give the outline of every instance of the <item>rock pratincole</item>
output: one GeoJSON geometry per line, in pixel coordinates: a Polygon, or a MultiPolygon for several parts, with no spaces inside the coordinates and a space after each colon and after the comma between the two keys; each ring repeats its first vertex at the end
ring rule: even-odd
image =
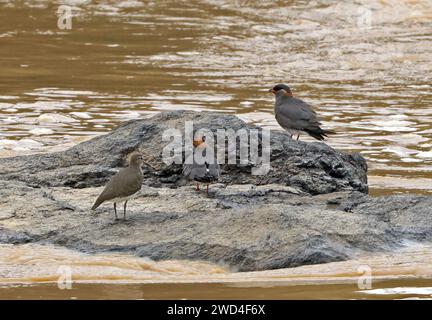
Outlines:
{"type": "Polygon", "coordinates": [[[206,148],[205,137],[200,137],[193,141],[193,147],[194,145],[193,153],[186,158],[183,167],[183,174],[187,179],[196,181],[196,191],[199,191],[199,183],[203,183],[206,184],[206,192],[208,196],[208,190],[209,184],[218,180],[220,176],[220,167],[214,154],[213,150],[210,150],[210,148],[206,148]],[[198,157],[202,157],[202,159],[198,159],[198,157]]]}
{"type": "Polygon", "coordinates": [[[113,202],[115,215],[115,219],[118,220],[117,213],[116,203],[120,202],[124,202],[124,220],[126,220],[126,208],[128,200],[130,199],[140,191],[143,180],[143,175],[141,167],[143,163],[142,155],[137,152],[133,152],[129,157],[129,163],[128,167],[122,169],[112,177],[102,192],[96,200],[92,208],[90,209],[94,210],[100,206],[104,202],[113,202]]]}
{"type": "Polygon", "coordinates": [[[314,138],[321,141],[329,134],[333,134],[336,133],[330,130],[325,130],[320,127],[321,124],[318,120],[316,113],[309,104],[299,99],[293,97],[291,90],[286,84],[278,84],[268,91],[271,92],[275,95],[275,103],[274,107],[275,117],[280,126],[290,133],[291,137],[296,133],[298,141],[301,132],[305,132],[314,138]]]}

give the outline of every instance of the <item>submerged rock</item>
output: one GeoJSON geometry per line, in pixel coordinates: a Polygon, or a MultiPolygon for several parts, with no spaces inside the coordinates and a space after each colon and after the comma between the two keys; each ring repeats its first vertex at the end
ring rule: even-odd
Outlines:
{"type": "MultiPolygon", "coordinates": [[[[256,127],[247,124],[235,116],[214,113],[185,111],[162,112],[150,118],[128,121],[115,128],[109,133],[79,144],[65,151],[47,154],[0,159],[0,179],[21,181],[33,186],[65,186],[76,188],[104,185],[115,172],[116,168],[126,165],[126,155],[134,150],[139,150],[144,154],[146,162],[150,165],[145,172],[145,184],[157,187],[165,186],[176,187],[184,184],[181,173],[182,165],[165,165],[162,160],[162,150],[168,142],[162,142],[162,135],[165,130],[175,128],[184,131],[185,121],[193,121],[195,129],[206,128],[214,132],[218,129],[225,128],[237,131],[241,129],[249,130],[256,127]]],[[[220,182],[227,184],[252,184],[256,185],[277,184],[295,187],[308,194],[321,194],[345,190],[355,190],[367,193],[367,163],[359,154],[347,154],[336,151],[327,145],[319,142],[309,143],[292,140],[283,131],[271,131],[271,171],[264,175],[251,175],[251,165],[230,164],[224,165],[220,182]]]]}

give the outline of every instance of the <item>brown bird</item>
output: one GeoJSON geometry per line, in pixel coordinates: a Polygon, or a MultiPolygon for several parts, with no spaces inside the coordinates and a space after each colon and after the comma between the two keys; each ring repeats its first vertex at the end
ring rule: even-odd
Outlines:
{"type": "Polygon", "coordinates": [[[126,220],[126,208],[128,200],[130,199],[140,191],[142,185],[143,177],[141,166],[143,163],[142,155],[134,151],[129,157],[129,163],[128,167],[122,169],[112,177],[102,192],[96,200],[92,208],[90,209],[94,210],[100,206],[105,201],[113,202],[115,215],[115,220],[118,220],[117,214],[116,203],[124,201],[124,220],[126,220]]]}
{"type": "Polygon", "coordinates": [[[278,84],[268,91],[275,95],[275,106],[274,104],[275,117],[280,126],[290,133],[291,137],[296,133],[298,141],[301,132],[305,132],[314,138],[321,141],[329,134],[333,134],[336,132],[329,130],[325,130],[320,127],[321,124],[318,119],[316,113],[309,104],[299,99],[293,97],[293,95],[289,87],[284,84],[278,84]]]}
{"type": "Polygon", "coordinates": [[[203,183],[206,184],[206,192],[208,196],[208,188],[210,183],[218,180],[220,176],[220,167],[218,163],[216,158],[213,154],[212,150],[206,149],[205,137],[201,137],[193,141],[194,149],[193,153],[188,157],[183,167],[183,174],[187,179],[196,181],[196,191],[200,191],[199,183],[203,183]],[[208,157],[204,157],[207,159],[211,159],[209,162],[205,161],[201,164],[196,161],[196,153],[211,152],[212,154],[208,157]]]}

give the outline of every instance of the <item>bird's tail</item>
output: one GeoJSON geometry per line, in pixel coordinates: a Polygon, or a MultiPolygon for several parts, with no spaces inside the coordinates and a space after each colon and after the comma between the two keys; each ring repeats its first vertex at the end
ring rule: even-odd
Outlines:
{"type": "Polygon", "coordinates": [[[332,130],[326,130],[322,129],[320,127],[309,129],[304,130],[311,136],[316,139],[320,141],[323,141],[327,136],[332,134],[336,134],[336,132],[332,130]]]}

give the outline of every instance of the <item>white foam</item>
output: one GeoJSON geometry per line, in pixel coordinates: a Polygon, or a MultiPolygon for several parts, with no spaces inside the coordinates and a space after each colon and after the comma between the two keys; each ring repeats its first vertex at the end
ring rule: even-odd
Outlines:
{"type": "Polygon", "coordinates": [[[135,111],[131,111],[129,112],[125,112],[123,115],[123,117],[130,119],[133,119],[141,117],[139,116],[141,115],[137,112],[135,111]]]}
{"type": "Polygon", "coordinates": [[[48,135],[53,133],[55,132],[51,129],[45,128],[36,128],[29,131],[30,134],[39,136],[42,135],[48,135]]]}
{"type": "Polygon", "coordinates": [[[12,105],[14,104],[8,103],[6,103],[0,102],[0,109],[6,109],[14,106],[12,105]]]}
{"type": "Polygon", "coordinates": [[[38,101],[29,103],[25,102],[20,102],[15,104],[13,108],[22,109],[29,109],[37,111],[38,110],[53,110],[66,109],[70,109],[70,107],[69,103],[61,101],[38,101]]]}
{"type": "MultiPolygon", "coordinates": [[[[39,88],[34,90],[34,92],[29,92],[25,95],[32,96],[52,98],[71,98],[79,96],[93,96],[98,94],[92,91],[78,90],[68,90],[56,88],[39,88]]],[[[43,105],[48,104],[52,104],[65,103],[61,101],[38,101],[34,103],[43,105]]],[[[84,104],[81,102],[72,102],[75,104],[84,104]]],[[[69,100],[66,102],[71,102],[69,100]]]]}
{"type": "Polygon", "coordinates": [[[4,139],[0,139],[0,149],[12,149],[16,146],[18,142],[15,140],[4,139]]]}
{"type": "Polygon", "coordinates": [[[416,156],[416,157],[424,159],[428,159],[432,158],[432,151],[428,151],[430,152],[419,152],[416,156]]]}
{"type": "Polygon", "coordinates": [[[39,123],[67,123],[79,121],[75,119],[67,116],[55,113],[47,113],[39,116],[36,121],[39,123]]]}
{"type": "Polygon", "coordinates": [[[409,133],[405,134],[401,134],[400,136],[396,137],[396,140],[400,143],[407,145],[416,145],[422,142],[427,141],[428,141],[428,139],[418,134],[414,133],[409,133]]]}
{"type": "Polygon", "coordinates": [[[409,163],[415,163],[422,162],[422,160],[413,158],[402,158],[400,159],[402,162],[409,163]]]}
{"type": "Polygon", "coordinates": [[[136,8],[144,6],[144,5],[142,1],[128,0],[126,1],[122,1],[116,5],[119,7],[122,8],[136,8]]]}
{"type": "Polygon", "coordinates": [[[20,140],[11,148],[16,151],[23,151],[41,148],[43,145],[43,144],[37,141],[31,139],[25,138],[24,138],[20,140]]]}
{"type": "Polygon", "coordinates": [[[0,96],[0,99],[7,100],[12,100],[17,99],[20,97],[16,96],[0,96]]]}
{"type": "Polygon", "coordinates": [[[373,117],[375,118],[366,119],[358,121],[354,121],[351,123],[352,127],[357,128],[372,130],[386,131],[391,132],[405,132],[416,131],[415,122],[391,118],[391,117],[385,118],[387,117],[373,117]]]}
{"type": "Polygon", "coordinates": [[[1,121],[5,123],[16,123],[18,118],[14,116],[9,116],[9,117],[1,119],[0,120],[1,121]]]}
{"type": "Polygon", "coordinates": [[[432,295],[432,287],[397,287],[393,288],[389,288],[377,289],[368,290],[356,291],[358,292],[367,294],[384,295],[412,294],[425,295],[432,295]]]}
{"type": "Polygon", "coordinates": [[[399,120],[393,119],[395,120],[385,120],[379,121],[381,120],[375,120],[371,121],[371,125],[372,123],[376,128],[381,130],[394,132],[395,131],[405,132],[408,131],[415,131],[416,129],[409,126],[411,126],[415,124],[414,122],[399,120]]]}
{"type": "Polygon", "coordinates": [[[88,112],[71,112],[70,114],[81,119],[90,119],[92,118],[88,112]]]}
{"type": "Polygon", "coordinates": [[[385,148],[381,151],[386,152],[393,153],[399,156],[399,157],[403,157],[405,158],[410,156],[411,155],[418,153],[418,151],[410,149],[400,146],[390,146],[385,148]]]}

